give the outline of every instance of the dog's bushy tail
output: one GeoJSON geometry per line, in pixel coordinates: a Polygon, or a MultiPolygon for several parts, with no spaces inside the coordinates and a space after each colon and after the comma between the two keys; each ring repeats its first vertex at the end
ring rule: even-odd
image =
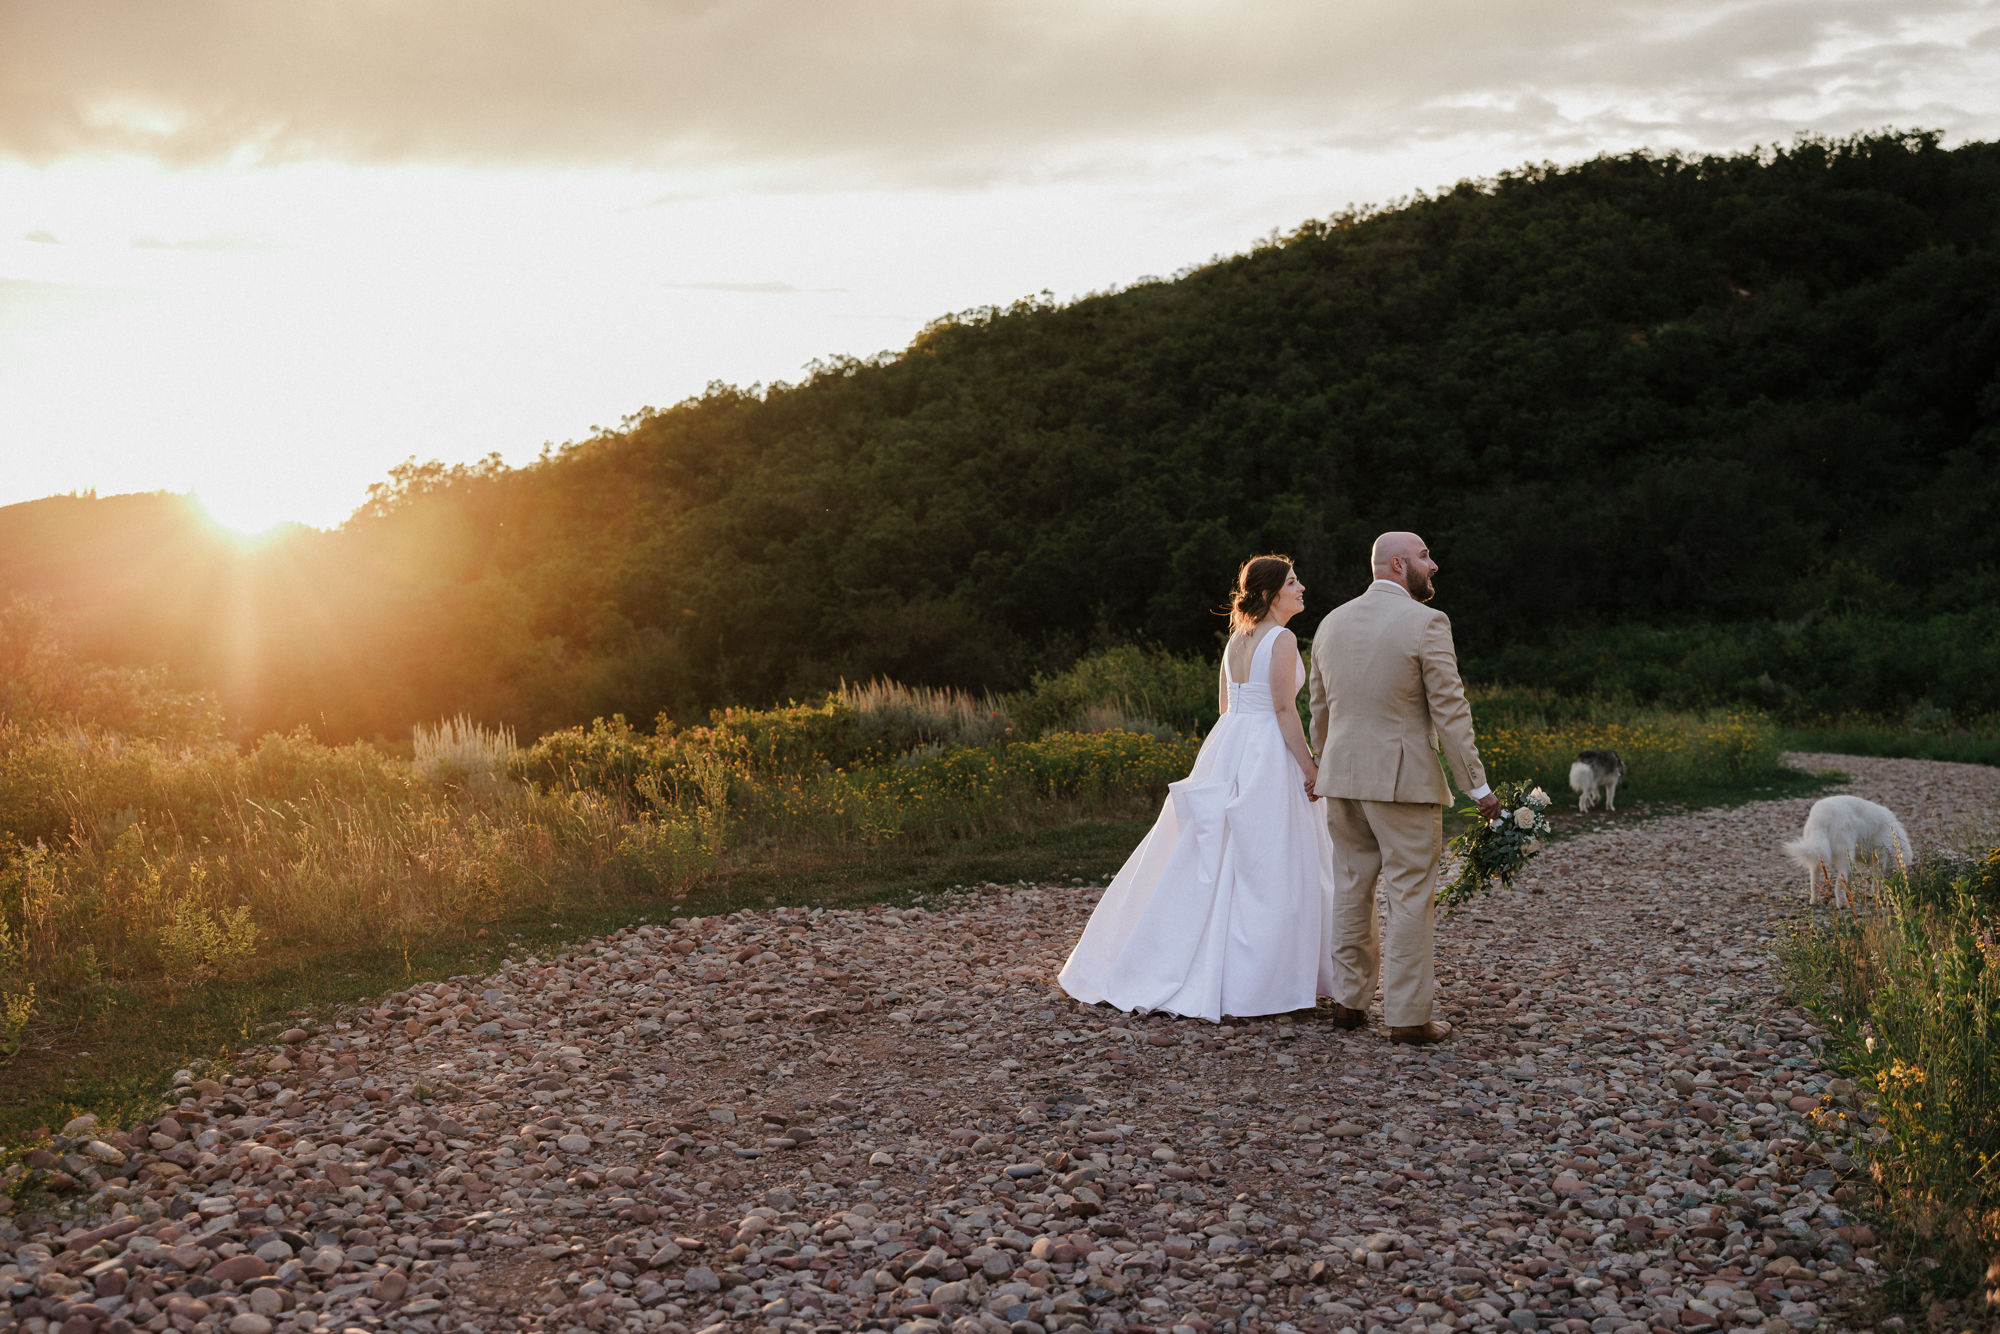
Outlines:
{"type": "Polygon", "coordinates": [[[1569,772],[1569,783],[1572,790],[1578,793],[1586,791],[1593,783],[1593,774],[1591,766],[1582,760],[1578,760],[1573,763],[1569,772]]]}
{"type": "Polygon", "coordinates": [[[1785,843],[1782,847],[1786,855],[1803,869],[1811,873],[1816,872],[1830,860],[1830,851],[1809,836],[1804,837],[1785,843]]]}

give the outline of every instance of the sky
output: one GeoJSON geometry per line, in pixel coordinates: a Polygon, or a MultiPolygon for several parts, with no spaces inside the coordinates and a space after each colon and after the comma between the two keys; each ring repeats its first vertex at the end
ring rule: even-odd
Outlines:
{"type": "Polygon", "coordinates": [[[335,526],[404,458],[520,462],[708,386],[797,382],[817,360],[900,349],[935,317],[1043,292],[1065,301],[1246,250],[1275,230],[1519,167],[1629,151],[1732,151],[1893,127],[1941,130],[1950,144],[2000,135],[2000,0],[1647,0],[1559,4],[1488,0],[439,0],[0,0],[0,504],[81,490],[194,492],[221,522],[250,531],[281,519],[335,526]]]}

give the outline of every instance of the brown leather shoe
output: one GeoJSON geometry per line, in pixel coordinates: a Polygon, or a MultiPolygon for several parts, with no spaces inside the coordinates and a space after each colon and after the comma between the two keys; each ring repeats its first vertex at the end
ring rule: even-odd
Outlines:
{"type": "Polygon", "coordinates": [[[1367,1011],[1350,1008],[1336,1002],[1332,1006],[1332,1023],[1338,1028],[1345,1030],[1353,1030],[1364,1026],[1367,1021],[1367,1011]]]}
{"type": "Polygon", "coordinates": [[[1453,1034],[1453,1028],[1447,1021],[1433,1020],[1421,1026],[1403,1026],[1391,1027],[1389,1036],[1392,1042],[1416,1045],[1428,1045],[1443,1042],[1453,1034]]]}

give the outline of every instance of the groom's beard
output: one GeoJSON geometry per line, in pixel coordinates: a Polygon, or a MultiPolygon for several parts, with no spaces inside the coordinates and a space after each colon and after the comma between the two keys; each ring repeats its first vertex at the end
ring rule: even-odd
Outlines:
{"type": "Polygon", "coordinates": [[[1412,597],[1419,602],[1429,602],[1434,596],[1434,586],[1429,575],[1421,575],[1413,571],[1406,577],[1406,586],[1412,597]]]}

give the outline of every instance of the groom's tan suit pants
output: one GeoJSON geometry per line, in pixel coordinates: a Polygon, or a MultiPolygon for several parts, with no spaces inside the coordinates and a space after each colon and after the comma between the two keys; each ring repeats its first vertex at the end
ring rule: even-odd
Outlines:
{"type": "Polygon", "coordinates": [[[1335,906],[1335,999],[1354,1010],[1369,1010],[1380,975],[1385,1023],[1393,1027],[1420,1026],[1432,1019],[1434,988],[1433,946],[1434,900],[1442,848],[1441,806],[1435,804],[1326,798],[1338,889],[1335,906]],[[1388,922],[1378,936],[1377,876],[1388,922]]]}

